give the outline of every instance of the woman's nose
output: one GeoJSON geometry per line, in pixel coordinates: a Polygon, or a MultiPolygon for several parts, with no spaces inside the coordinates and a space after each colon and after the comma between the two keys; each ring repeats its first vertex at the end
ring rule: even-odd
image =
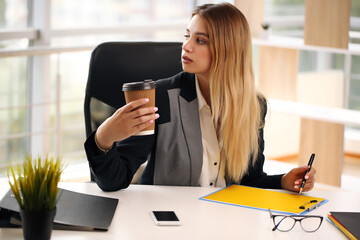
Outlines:
{"type": "Polygon", "coordinates": [[[187,52],[191,52],[193,49],[191,45],[190,41],[184,41],[183,44],[183,50],[187,52]]]}

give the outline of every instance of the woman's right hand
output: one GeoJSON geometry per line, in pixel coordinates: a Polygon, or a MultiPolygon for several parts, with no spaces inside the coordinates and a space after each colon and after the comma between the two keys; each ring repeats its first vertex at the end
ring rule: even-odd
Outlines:
{"type": "Polygon", "coordinates": [[[145,104],[150,100],[145,98],[133,101],[120,108],[111,116],[102,123],[97,130],[95,135],[95,139],[98,146],[102,149],[106,150],[110,149],[115,141],[119,141],[125,139],[146,128],[150,126],[155,120],[155,119],[159,118],[159,114],[156,114],[157,110],[157,107],[138,108],[145,104]]]}

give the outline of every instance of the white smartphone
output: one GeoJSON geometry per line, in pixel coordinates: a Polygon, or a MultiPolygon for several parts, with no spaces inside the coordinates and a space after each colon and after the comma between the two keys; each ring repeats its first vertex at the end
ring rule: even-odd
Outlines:
{"type": "Polygon", "coordinates": [[[163,226],[178,226],[182,224],[180,222],[174,211],[151,211],[150,214],[152,217],[156,225],[163,226]]]}

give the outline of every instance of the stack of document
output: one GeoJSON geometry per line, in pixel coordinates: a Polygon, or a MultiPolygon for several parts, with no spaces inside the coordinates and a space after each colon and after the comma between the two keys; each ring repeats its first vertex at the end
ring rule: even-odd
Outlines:
{"type": "Polygon", "coordinates": [[[330,222],[347,236],[349,239],[353,240],[360,239],[360,230],[359,226],[360,220],[360,212],[330,212],[328,215],[328,221],[330,222]]]}

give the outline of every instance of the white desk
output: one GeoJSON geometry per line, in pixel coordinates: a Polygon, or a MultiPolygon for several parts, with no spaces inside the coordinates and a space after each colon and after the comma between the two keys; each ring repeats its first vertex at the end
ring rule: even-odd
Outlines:
{"type": "MultiPolygon", "coordinates": [[[[330,191],[312,191],[309,195],[328,198],[329,202],[310,213],[324,216],[324,222],[318,231],[314,233],[307,233],[303,231],[298,223],[290,232],[285,233],[277,231],[272,231],[273,224],[268,212],[199,200],[198,198],[210,193],[216,189],[210,188],[131,185],[128,189],[115,192],[103,192],[93,183],[60,183],[60,187],[80,192],[111,197],[120,199],[109,231],[105,232],[66,231],[54,230],[52,234],[52,240],[63,239],[79,240],[92,239],[169,239],[173,240],[180,239],[215,239],[219,240],[236,239],[347,239],[342,233],[325,220],[326,214],[330,211],[360,211],[360,192],[330,191]],[[174,210],[183,225],[171,227],[156,226],[148,213],[152,210],[174,210]]],[[[0,228],[0,239],[22,239],[22,229],[0,228]]],[[[0,189],[0,198],[4,195],[8,188],[3,184],[0,189]]]]}

